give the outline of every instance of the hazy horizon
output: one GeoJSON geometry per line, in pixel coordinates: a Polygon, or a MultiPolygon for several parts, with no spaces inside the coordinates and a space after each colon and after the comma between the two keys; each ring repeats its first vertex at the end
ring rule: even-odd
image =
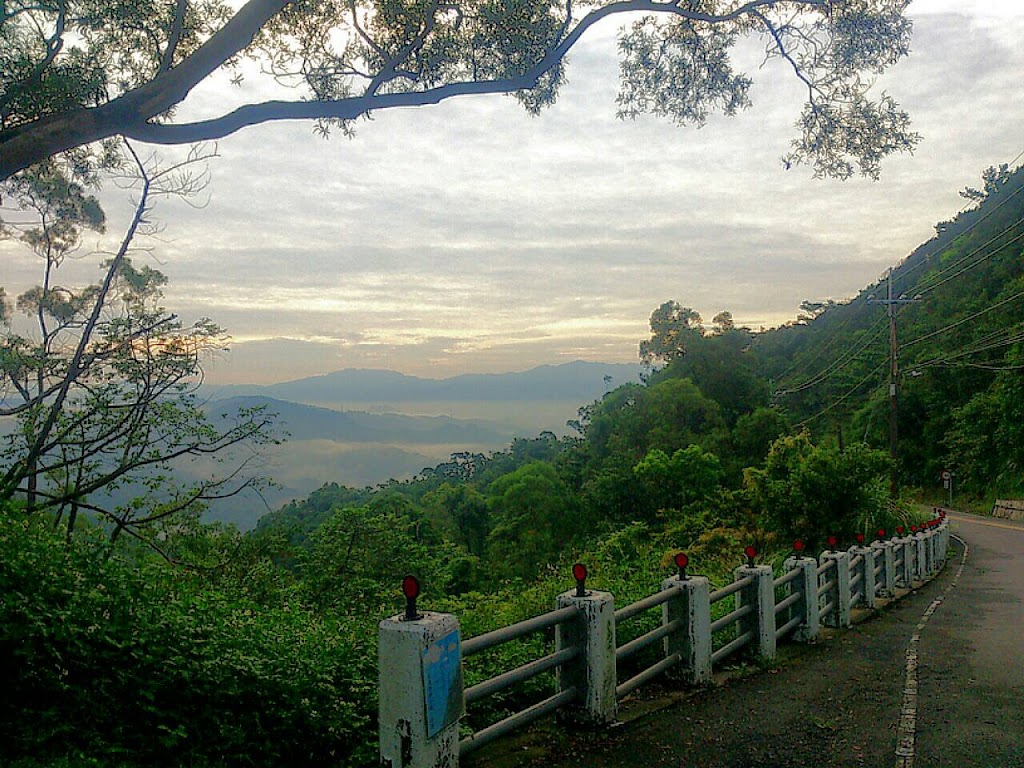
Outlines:
{"type": "MultiPolygon", "coordinates": [[[[1020,160],[1024,101],[1016,96],[1024,66],[1024,3],[916,0],[907,11],[914,24],[911,53],[879,78],[873,93],[889,92],[908,112],[922,140],[916,151],[884,160],[881,179],[819,180],[807,168],[782,166],[805,93],[783,61],[763,65],[757,41],[739,46],[735,62],[753,77],[752,108],[730,118],[712,114],[704,128],[678,127],[652,116],[624,122],[614,118],[617,77],[615,24],[597,25],[572,53],[559,101],[535,118],[501,95],[459,98],[434,107],[388,110],[357,122],[355,138],[316,138],[309,123],[287,122],[249,128],[221,141],[210,165],[211,183],[198,209],[175,201],[158,204],[152,217],[164,230],[136,258],[167,273],[166,307],[187,321],[209,316],[233,335],[232,351],[206,366],[209,383],[275,383],[346,368],[386,369],[427,378],[520,370],[579,359],[633,364],[652,310],[669,298],[697,309],[706,320],[727,309],[740,325],[769,328],[796,317],[801,301],[849,298],[933,235],[933,227],[965,207],[958,191],[979,185],[984,168],[1020,160]]],[[[131,199],[110,184],[100,194],[110,216],[105,236],[88,235],[80,252],[61,269],[61,282],[71,285],[97,279],[99,260],[123,234],[131,199]]],[[[220,75],[192,92],[179,111],[181,119],[203,116],[225,104],[273,95],[248,77],[236,88],[220,75]]],[[[39,264],[25,247],[0,241],[1,283],[13,297],[40,281],[39,264]]]]}

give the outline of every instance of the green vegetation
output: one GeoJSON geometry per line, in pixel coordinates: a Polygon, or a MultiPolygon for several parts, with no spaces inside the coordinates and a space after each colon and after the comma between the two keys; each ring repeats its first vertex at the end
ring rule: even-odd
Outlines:
{"type": "MultiPolygon", "coordinates": [[[[1003,167],[985,170],[982,190],[968,189],[960,194],[977,205],[936,226],[936,236],[919,247],[892,271],[893,295],[912,299],[897,309],[899,364],[898,476],[901,484],[943,499],[939,477],[944,468],[955,472],[955,487],[968,500],[987,506],[995,496],[1015,497],[1024,493],[1021,423],[1024,328],[1020,313],[1024,298],[1024,170],[1003,167]]],[[[887,287],[884,279],[845,303],[806,304],[809,314],[788,327],[759,335],[753,346],[764,375],[773,381],[775,402],[815,436],[845,434],[849,442],[862,441],[879,448],[888,445],[888,324],[884,307],[870,303],[871,297],[885,298],[887,287]]]]}
{"type": "Polygon", "coordinates": [[[596,4],[531,0],[509,3],[486,0],[395,5],[368,0],[310,5],[268,0],[229,4],[220,0],[184,0],[171,4],[119,0],[9,1],[0,15],[0,180],[54,158],[76,180],[93,177],[104,160],[96,145],[123,137],[157,144],[183,144],[220,139],[248,125],[284,119],[312,120],[325,136],[333,126],[351,135],[356,119],[391,108],[425,105],[468,94],[511,94],[532,114],[554,103],[566,78],[566,56],[593,24],[619,14],[644,14],[642,23],[623,25],[618,44],[621,61],[618,107],[622,119],[651,113],[681,124],[703,125],[711,113],[733,114],[750,106],[751,78],[734,70],[733,48],[748,36],[760,39],[766,57],[794,73],[808,94],[787,164],[808,162],[818,174],[846,178],[856,172],[877,177],[882,158],[913,148],[919,137],[909,130],[909,118],[890,95],[870,93],[874,78],[908,53],[911,25],[902,3],[880,0],[822,4],[821,0],[753,1],[736,8],[685,3],[662,6],[638,0],[596,4]],[[226,71],[238,85],[247,77],[291,87],[295,98],[252,102],[193,122],[179,120],[175,110],[191,90],[226,71]]]}
{"type": "MultiPolygon", "coordinates": [[[[911,520],[912,501],[938,492],[938,469],[952,466],[962,488],[978,496],[1023,492],[1024,337],[1019,310],[1024,292],[1022,173],[988,173],[983,197],[895,270],[898,292],[923,298],[902,308],[898,320],[903,346],[898,477],[908,490],[901,499],[889,498],[887,438],[887,325],[881,309],[866,302],[874,287],[849,303],[807,303],[807,316],[789,326],[758,335],[736,326],[724,312],[706,329],[692,310],[668,301],[655,311],[644,357],[651,367],[644,383],[623,385],[580,410],[571,438],[545,433],[489,455],[464,453],[411,479],[360,490],[329,484],[265,517],[248,536],[183,517],[160,531],[158,552],[127,536],[111,541],[109,519],[81,514],[73,522],[14,493],[3,504],[0,522],[0,636],[4,691],[0,760],[17,765],[361,766],[375,760],[376,621],[400,608],[396,585],[410,571],[423,581],[423,606],[457,613],[467,637],[543,612],[569,584],[568,566],[577,559],[589,564],[592,586],[612,591],[621,604],[649,594],[670,571],[672,553],[685,549],[698,570],[724,581],[748,543],[777,563],[797,536],[813,547],[833,533],[845,541],[911,520]]],[[[534,657],[548,639],[541,635],[474,657],[465,670],[469,684],[534,657]]],[[[542,677],[487,701],[470,714],[475,728],[541,695],[553,683],[542,677]]],[[[642,616],[624,634],[648,629],[642,616]]]]}

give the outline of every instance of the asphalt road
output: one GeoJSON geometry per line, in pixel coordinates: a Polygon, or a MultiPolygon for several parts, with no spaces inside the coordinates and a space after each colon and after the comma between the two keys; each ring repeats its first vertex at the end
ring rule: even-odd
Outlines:
{"type": "Polygon", "coordinates": [[[962,538],[969,547],[963,575],[922,634],[921,707],[918,718],[918,766],[983,766],[987,768],[1024,768],[1024,524],[959,514],[952,516],[954,533],[962,538]]]}
{"type": "Polygon", "coordinates": [[[465,762],[472,768],[518,768],[538,765],[553,768],[806,768],[876,768],[1024,768],[1024,525],[956,514],[953,531],[967,543],[967,552],[955,541],[942,575],[847,631],[831,633],[813,646],[784,645],[777,666],[734,677],[713,688],[682,693],[666,688],[641,689],[641,697],[625,701],[622,725],[605,731],[568,733],[552,722],[519,736],[497,742],[465,762]],[[917,651],[917,693],[913,731],[913,754],[896,755],[898,746],[906,747],[907,648],[917,651]]]}

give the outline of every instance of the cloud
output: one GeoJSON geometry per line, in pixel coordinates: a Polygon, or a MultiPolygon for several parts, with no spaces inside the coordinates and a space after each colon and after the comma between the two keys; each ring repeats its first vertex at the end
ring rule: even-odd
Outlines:
{"type": "MultiPolygon", "coordinates": [[[[963,204],[956,191],[977,182],[984,167],[1013,159],[1019,151],[1024,102],[1016,97],[1024,64],[1024,10],[990,19],[994,4],[935,1],[910,6],[916,22],[912,54],[877,82],[907,108],[924,139],[915,153],[886,160],[882,180],[818,181],[804,167],[784,171],[778,158],[787,151],[805,94],[781,61],[761,65],[760,43],[745,43],[736,56],[754,77],[753,108],[730,118],[712,116],[701,130],[647,117],[625,123],[614,118],[617,70],[613,25],[603,25],[571,56],[567,83],[556,106],[535,118],[508,97],[472,97],[426,108],[388,111],[358,122],[356,139],[321,140],[306,123],[280,123],[250,128],[220,143],[206,208],[161,202],[154,215],[168,224],[156,254],[171,279],[166,304],[184,317],[211,316],[239,338],[229,359],[218,361],[210,375],[217,380],[278,380],[355,365],[386,367],[427,375],[503,370],[580,357],[620,362],[633,361],[652,309],[668,298],[693,306],[708,318],[727,308],[741,324],[774,325],[794,317],[802,300],[850,296],[931,236],[933,223],[951,217],[963,204]]],[[[0,284],[26,282],[36,268],[1,242],[6,265],[0,284]]],[[[241,92],[210,87],[191,96],[189,108],[200,114],[221,99],[242,97],[255,86],[247,81],[241,92]]],[[[112,234],[128,217],[125,201],[108,189],[112,234]]]]}

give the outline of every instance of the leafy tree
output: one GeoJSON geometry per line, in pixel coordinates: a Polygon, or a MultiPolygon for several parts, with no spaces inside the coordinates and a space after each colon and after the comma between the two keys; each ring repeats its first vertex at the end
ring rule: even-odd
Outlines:
{"type": "Polygon", "coordinates": [[[716,456],[697,445],[691,445],[686,448],[677,450],[670,456],[660,449],[651,450],[645,458],[634,467],[634,474],[656,501],[659,509],[675,508],[680,509],[709,502],[720,488],[723,477],[721,464],[716,456]]]}
{"type": "Polygon", "coordinates": [[[437,489],[425,495],[423,502],[425,507],[440,521],[439,527],[448,527],[452,533],[452,540],[464,547],[473,555],[482,556],[485,551],[485,544],[490,528],[490,516],[486,497],[473,487],[465,483],[452,484],[446,482],[437,489]]]}
{"type": "Polygon", "coordinates": [[[878,524],[889,529],[886,483],[889,460],[885,453],[860,444],[850,446],[844,450],[812,443],[808,434],[804,432],[798,435],[780,438],[772,446],[763,467],[747,470],[745,482],[765,527],[786,537],[799,537],[809,542],[821,542],[829,533],[849,539],[856,533],[873,531],[878,524]]]}
{"type": "Polygon", "coordinates": [[[733,330],[737,327],[730,311],[722,311],[715,315],[712,321],[714,328],[714,332],[719,334],[733,330]]]}
{"type": "Polygon", "coordinates": [[[949,449],[947,463],[957,469],[958,481],[966,488],[983,494],[1004,491],[1018,493],[1024,489],[1024,361],[1024,349],[1016,344],[1007,356],[1007,368],[999,372],[994,383],[987,389],[974,395],[968,402],[952,412],[952,427],[945,439],[949,449]]]}
{"type": "Polygon", "coordinates": [[[967,187],[959,192],[960,196],[968,200],[979,204],[990,196],[997,193],[1010,181],[1011,175],[1008,164],[1004,163],[997,166],[991,166],[982,172],[983,187],[979,189],[967,187]]]}
{"type": "Polygon", "coordinates": [[[765,459],[772,444],[776,440],[789,431],[788,421],[777,409],[761,407],[738,417],[731,430],[727,432],[720,453],[724,455],[727,465],[735,468],[735,474],[745,468],[760,465],[765,459]]]}
{"type": "Polygon", "coordinates": [[[81,510],[101,515],[111,524],[113,539],[122,533],[141,537],[145,528],[176,522],[181,515],[197,514],[206,503],[260,484],[250,470],[253,449],[272,440],[272,417],[258,409],[243,410],[217,421],[208,418],[193,394],[205,354],[224,347],[225,333],[207,318],[187,327],[159,304],[166,277],[148,266],[136,267],[130,257],[135,238],[145,226],[155,196],[192,193],[197,180],[186,168],[198,155],[185,164],[149,170],[138,161],[138,205],[117,251],[104,264],[101,282],[76,289],[59,283],[60,268],[77,247],[82,228],[101,229],[104,220],[94,200],[46,164],[18,177],[16,204],[37,216],[37,224],[16,232],[42,261],[42,283],[18,296],[17,308],[35,328],[24,335],[9,323],[0,339],[0,415],[15,426],[0,441],[0,499],[23,495],[29,512],[47,510],[72,533],[81,510]],[[187,461],[222,460],[236,447],[250,450],[229,472],[189,483],[174,479],[187,461]]]}
{"type": "Polygon", "coordinates": [[[759,362],[752,352],[753,334],[746,329],[732,329],[710,334],[693,334],[685,343],[685,350],[680,350],[667,366],[651,377],[651,384],[671,378],[686,378],[699,388],[701,393],[718,404],[727,424],[732,425],[738,417],[768,404],[768,386],[759,368],[759,362]]]}
{"type": "Polygon", "coordinates": [[[659,362],[670,363],[683,357],[691,346],[703,337],[702,319],[699,313],[689,307],[682,307],[678,302],[669,300],[665,302],[652,312],[650,319],[651,338],[640,343],[640,359],[645,366],[652,366],[659,362]]]}
{"type": "Polygon", "coordinates": [[[436,540],[424,530],[424,521],[409,503],[391,494],[385,501],[378,500],[362,507],[349,507],[336,510],[313,535],[311,548],[305,556],[301,569],[303,587],[313,604],[343,611],[378,611],[389,603],[402,577],[407,573],[416,574],[430,594],[440,595],[462,590],[473,560],[449,542],[436,540]]]}
{"type": "Polygon", "coordinates": [[[765,44],[765,55],[793,70],[808,98],[798,122],[799,135],[786,162],[811,162],[816,173],[847,177],[856,171],[876,177],[882,157],[915,145],[907,116],[885,92],[873,101],[868,92],[874,77],[908,53],[911,24],[904,16],[907,0],[745,0],[655,3],[647,0],[555,4],[550,0],[468,0],[398,4],[368,0],[321,4],[279,0],[251,0],[237,7],[220,0],[177,0],[165,3],[112,0],[8,0],[0,14],[0,179],[65,152],[70,174],[91,169],[94,143],[117,136],[174,145],[220,138],[249,125],[284,119],[316,120],[324,133],[332,123],[349,132],[355,119],[383,109],[430,104],[461,95],[510,92],[531,112],[552,103],[565,79],[565,56],[590,27],[611,15],[640,13],[620,34],[621,68],[619,114],[629,119],[647,111],[683,123],[703,124],[711,110],[730,114],[749,106],[750,78],[733,70],[729,52],[743,37],[756,34],[765,44]],[[174,110],[194,88],[223,68],[234,71],[236,82],[248,75],[244,60],[252,60],[271,78],[297,89],[296,99],[251,103],[201,121],[175,122],[174,110]]]}
{"type": "MultiPolygon", "coordinates": [[[[40,515],[27,516],[0,501],[0,676],[5,694],[0,698],[0,760],[4,765],[133,766],[290,766],[365,766],[373,760],[376,675],[373,639],[377,615],[354,619],[305,607],[287,590],[271,600],[257,584],[273,566],[262,556],[246,557],[237,569],[173,567],[122,539],[112,552],[102,532],[87,524],[70,543],[40,515]]],[[[223,549],[217,560],[238,550],[238,538],[215,531],[207,542],[191,541],[209,550],[223,549]]]]}
{"type": "Polygon", "coordinates": [[[497,479],[489,486],[488,491],[493,527],[487,539],[488,557],[495,574],[532,580],[538,576],[540,567],[555,560],[581,533],[576,502],[568,488],[549,463],[533,462],[497,479]]]}
{"type": "Polygon", "coordinates": [[[687,379],[672,378],[647,387],[632,384],[621,387],[606,395],[593,410],[586,431],[586,446],[592,466],[609,456],[620,455],[629,459],[628,471],[652,449],[658,448],[668,453],[700,441],[722,425],[720,408],[687,379]]]}

